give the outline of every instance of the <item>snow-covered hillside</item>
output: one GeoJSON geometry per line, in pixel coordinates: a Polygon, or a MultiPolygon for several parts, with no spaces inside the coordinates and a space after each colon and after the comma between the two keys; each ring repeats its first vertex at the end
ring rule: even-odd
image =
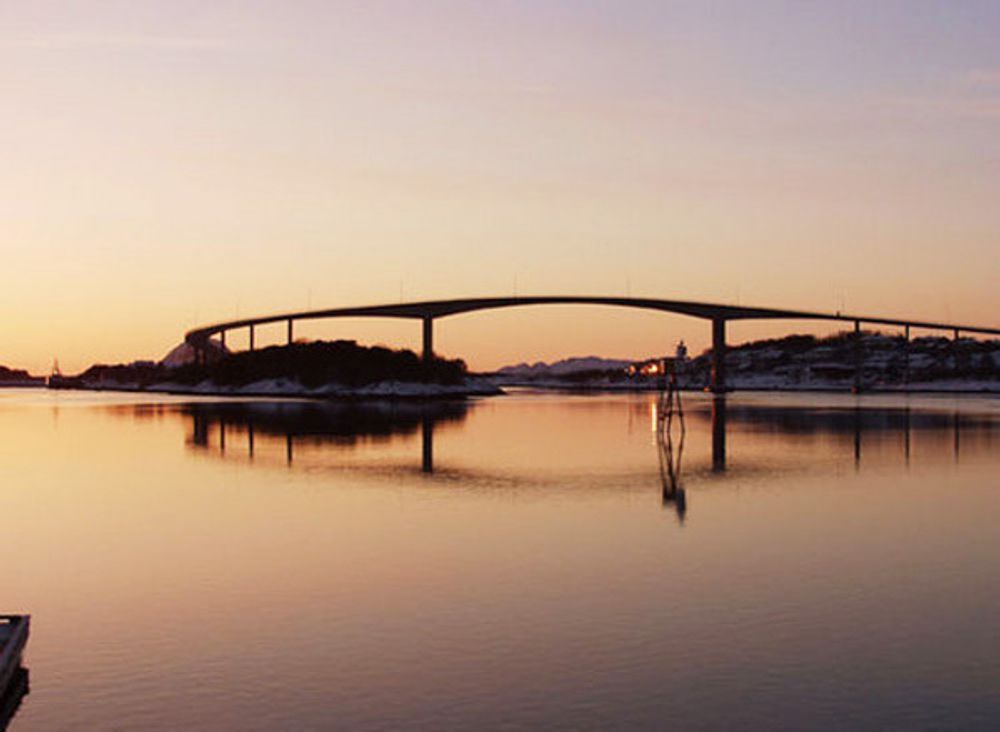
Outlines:
{"type": "Polygon", "coordinates": [[[500,376],[536,379],[563,376],[574,374],[624,370],[631,364],[632,360],[610,359],[593,356],[567,358],[550,364],[543,362],[537,362],[533,364],[522,363],[517,365],[508,366],[498,369],[495,373],[500,376]]]}

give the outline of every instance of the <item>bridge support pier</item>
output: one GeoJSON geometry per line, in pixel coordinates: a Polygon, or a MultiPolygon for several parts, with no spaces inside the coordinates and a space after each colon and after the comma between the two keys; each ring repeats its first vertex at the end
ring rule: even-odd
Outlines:
{"type": "Polygon", "coordinates": [[[725,373],[726,339],[726,319],[721,317],[712,318],[712,351],[710,391],[714,393],[723,393],[727,391],[725,373]]]}
{"type": "Polygon", "coordinates": [[[958,378],[961,371],[964,367],[963,359],[961,359],[960,348],[960,333],[959,329],[953,329],[952,352],[952,372],[953,378],[958,378]]]}
{"type": "Polygon", "coordinates": [[[854,376],[854,383],[852,389],[853,393],[860,393],[863,388],[863,363],[861,325],[861,321],[855,319],[854,324],[854,333],[853,342],[855,371],[854,376]]]}
{"type": "Polygon", "coordinates": [[[905,387],[908,388],[910,379],[910,349],[911,345],[910,330],[910,326],[906,325],[904,329],[904,367],[903,382],[905,387]]]}
{"type": "Polygon", "coordinates": [[[251,324],[249,327],[249,351],[255,351],[255,327],[251,324]]]}
{"type": "Polygon", "coordinates": [[[424,362],[429,362],[433,360],[433,317],[427,316],[423,316],[423,350],[422,355],[424,362]]]}
{"type": "Polygon", "coordinates": [[[294,340],[293,320],[290,318],[287,322],[287,345],[292,345],[294,340]]]}

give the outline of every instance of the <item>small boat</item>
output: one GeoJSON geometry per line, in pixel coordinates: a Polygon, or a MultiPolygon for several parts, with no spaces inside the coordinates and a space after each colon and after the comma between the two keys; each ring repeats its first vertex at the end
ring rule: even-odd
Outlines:
{"type": "Polygon", "coordinates": [[[29,636],[30,615],[0,615],[0,695],[1,697],[21,669],[22,655],[29,636]]]}

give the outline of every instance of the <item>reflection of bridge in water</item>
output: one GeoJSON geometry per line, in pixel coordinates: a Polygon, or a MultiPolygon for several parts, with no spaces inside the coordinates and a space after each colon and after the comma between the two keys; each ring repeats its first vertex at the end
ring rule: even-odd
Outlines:
{"type": "MultiPolygon", "coordinates": [[[[955,465],[961,460],[963,431],[987,431],[991,436],[998,426],[992,418],[963,414],[959,412],[870,407],[857,403],[850,407],[816,409],[754,404],[730,404],[726,395],[714,395],[708,405],[695,403],[695,410],[689,410],[687,415],[710,421],[711,445],[710,474],[718,478],[724,477],[730,467],[727,456],[730,426],[736,425],[741,431],[758,432],[768,431],[785,435],[806,436],[817,434],[850,436],[855,471],[861,470],[864,455],[865,435],[898,434],[902,437],[901,460],[908,469],[912,455],[913,434],[917,431],[951,432],[951,454],[955,465]]],[[[681,471],[686,435],[682,427],[678,440],[670,428],[671,414],[663,415],[662,410],[671,410],[673,402],[662,399],[654,407],[654,420],[658,423],[657,444],[664,507],[673,508],[682,523],[687,509],[687,497],[681,471]]]]}
{"type": "MultiPolygon", "coordinates": [[[[429,475],[435,472],[435,429],[441,423],[461,423],[472,407],[464,401],[418,402],[360,402],[346,403],[291,401],[192,403],[183,408],[192,420],[191,445],[201,449],[213,447],[222,455],[238,452],[254,459],[259,436],[284,439],[284,461],[289,467],[295,463],[297,444],[347,446],[369,442],[386,442],[395,437],[420,434],[420,471],[429,475]]],[[[704,466],[684,466],[687,476],[725,478],[733,469],[729,443],[733,432],[793,436],[825,434],[844,437],[851,446],[855,468],[860,470],[865,452],[865,434],[898,433],[902,438],[902,459],[906,465],[910,463],[913,432],[920,430],[951,431],[951,449],[956,463],[961,456],[962,433],[966,428],[994,427],[993,420],[952,412],[869,407],[859,402],[852,405],[818,408],[733,402],[731,397],[717,395],[707,399],[686,397],[686,417],[689,424],[709,422],[710,459],[704,466]]],[[[685,439],[673,437],[669,445],[661,445],[660,463],[664,470],[664,497],[675,503],[678,490],[683,490],[681,462],[685,439]]],[[[752,452],[736,460],[735,466],[745,471],[752,452]]],[[[662,409],[662,403],[652,405],[654,410],[662,409]]]]}

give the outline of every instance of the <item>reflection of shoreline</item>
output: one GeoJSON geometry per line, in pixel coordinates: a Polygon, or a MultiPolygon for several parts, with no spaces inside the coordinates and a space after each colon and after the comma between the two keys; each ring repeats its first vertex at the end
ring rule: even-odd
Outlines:
{"type": "MultiPolygon", "coordinates": [[[[725,413],[722,418],[735,426],[769,427],[771,432],[794,435],[855,433],[859,428],[866,432],[900,432],[907,429],[939,431],[943,429],[953,429],[957,421],[962,428],[993,429],[997,421],[989,416],[966,414],[955,411],[912,409],[905,407],[884,407],[859,404],[836,406],[804,407],[731,403],[725,405],[725,413]]],[[[710,407],[700,404],[688,410],[697,418],[710,421],[712,412],[720,402],[714,398],[710,407]]]]}
{"type": "Polygon", "coordinates": [[[287,464],[294,464],[296,438],[306,438],[311,444],[322,443],[349,446],[364,440],[380,441],[422,432],[422,471],[433,472],[433,431],[438,422],[462,422],[466,417],[470,406],[464,401],[430,402],[319,403],[313,402],[234,402],[195,404],[186,405],[183,412],[192,418],[191,445],[200,448],[209,447],[211,433],[216,433],[219,452],[225,453],[227,449],[227,434],[234,431],[246,433],[246,449],[250,458],[254,455],[256,435],[260,434],[285,438],[287,464]]]}
{"type": "Polygon", "coordinates": [[[277,436],[307,436],[340,443],[350,443],[368,437],[387,437],[414,433],[426,421],[462,421],[468,412],[468,404],[459,401],[402,403],[398,402],[356,403],[340,403],[265,401],[261,402],[236,402],[196,403],[185,405],[182,412],[192,417],[195,425],[193,443],[199,445],[204,444],[204,437],[213,426],[252,427],[256,432],[277,436]]]}
{"type": "Polygon", "coordinates": [[[963,432],[985,432],[990,436],[998,429],[997,421],[987,416],[935,410],[914,410],[908,407],[872,407],[861,405],[806,409],[767,405],[726,405],[726,398],[714,398],[709,416],[702,411],[698,417],[711,420],[713,438],[712,449],[713,472],[725,472],[726,466],[727,422],[759,434],[765,426],[774,434],[798,436],[840,435],[851,438],[855,470],[861,469],[866,435],[897,434],[902,438],[902,460],[905,465],[910,465],[914,433],[926,432],[951,432],[951,451],[956,464],[960,462],[963,432]]]}
{"type": "MultiPolygon", "coordinates": [[[[964,415],[959,412],[915,411],[908,407],[887,409],[860,406],[829,408],[810,408],[730,403],[727,395],[715,395],[708,404],[702,402],[689,405],[687,414],[702,422],[709,421],[711,438],[710,471],[695,469],[687,474],[724,478],[731,469],[730,460],[735,461],[738,475],[746,475],[748,455],[729,455],[728,444],[731,433],[788,435],[799,438],[826,435],[849,437],[855,471],[861,471],[865,449],[865,436],[901,435],[899,462],[909,468],[913,451],[913,434],[921,432],[950,433],[951,454],[955,464],[961,463],[964,432],[985,432],[988,442],[998,430],[998,420],[981,415],[964,415]]],[[[674,506],[682,522],[687,509],[686,492],[682,486],[681,459],[684,447],[684,434],[676,445],[670,434],[661,429],[658,438],[663,504],[674,506]]],[[[663,423],[663,399],[653,408],[656,420],[663,423]]]]}
{"type": "MultiPolygon", "coordinates": [[[[957,463],[965,452],[988,449],[1000,424],[992,415],[918,408],[867,406],[855,400],[835,404],[800,405],[748,403],[734,394],[701,399],[684,399],[688,423],[696,428],[685,449],[696,456],[708,453],[707,459],[685,462],[684,476],[700,485],[741,479],[783,463],[787,469],[797,462],[807,471],[814,459],[806,448],[820,438],[834,436],[835,452],[861,469],[862,463],[892,461],[909,466],[912,453],[921,458],[923,442],[917,436],[921,433],[949,433],[944,442],[957,463]],[[765,446],[761,453],[760,439],[786,442],[770,459],[765,446]],[[898,451],[886,452],[883,446],[898,443],[898,451]]],[[[544,481],[546,462],[540,457],[540,471],[514,475],[501,464],[485,471],[452,465],[438,471],[435,462],[435,427],[442,422],[462,423],[475,405],[464,401],[407,403],[327,403],[268,400],[264,401],[188,403],[180,411],[192,419],[188,442],[194,449],[210,449],[221,456],[261,457],[261,437],[269,436],[267,455],[291,466],[299,457],[299,448],[348,448],[361,443],[377,444],[420,433],[421,447],[406,459],[414,468],[452,482],[463,477],[484,484],[537,484],[544,481]]],[[[676,472],[671,483],[680,486],[679,454],[667,473],[676,472]]],[[[671,489],[669,497],[681,495],[671,489]]]]}

